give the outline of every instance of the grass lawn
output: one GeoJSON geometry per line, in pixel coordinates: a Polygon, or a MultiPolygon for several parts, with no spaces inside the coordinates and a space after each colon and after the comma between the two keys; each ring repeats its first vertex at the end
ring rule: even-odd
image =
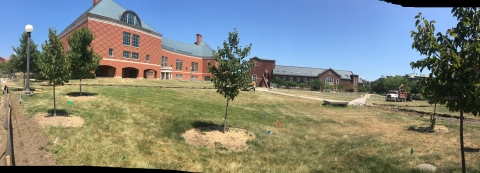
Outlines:
{"type": "MultiPolygon", "coordinates": [[[[435,165],[440,172],[459,172],[461,168],[459,137],[459,122],[437,121],[437,125],[445,125],[449,131],[445,133],[423,133],[408,130],[409,126],[428,125],[428,118],[410,116],[363,107],[352,107],[342,108],[322,106],[316,101],[258,91],[254,92],[243,92],[229,105],[228,127],[242,128],[255,133],[256,139],[248,142],[250,148],[243,152],[224,152],[219,149],[196,146],[186,143],[182,136],[185,131],[197,126],[223,123],[226,100],[214,90],[154,88],[132,88],[109,86],[85,86],[89,93],[96,93],[96,98],[88,100],[73,100],[73,105],[68,105],[67,93],[78,92],[78,86],[57,86],[57,108],[85,119],[84,127],[49,127],[44,130],[52,141],[58,136],[58,141],[51,149],[59,165],[82,165],[171,169],[198,172],[417,172],[415,166],[422,163],[430,163],[435,165]],[[274,123],[283,120],[284,131],[275,130],[274,123]],[[146,99],[139,104],[136,99],[142,97],[146,99]],[[268,136],[265,134],[269,129],[274,133],[268,136]],[[410,147],[414,147],[414,153],[410,154],[410,147]]],[[[25,98],[24,111],[31,116],[53,109],[52,87],[33,85],[44,91],[29,98],[25,98]]],[[[465,124],[465,147],[479,148],[480,126],[465,124]]],[[[480,158],[477,152],[466,152],[466,164],[469,172],[480,171],[480,158]]]]}
{"type": "MultiPolygon", "coordinates": [[[[98,78],[94,79],[83,79],[81,84],[100,84],[109,85],[107,84],[115,85],[119,85],[142,86],[176,86],[189,87],[202,88],[204,87],[209,88],[213,88],[213,84],[209,81],[204,81],[200,80],[196,81],[183,80],[170,80],[148,79],[125,78],[124,78],[98,78]]],[[[70,80],[68,84],[79,84],[80,80],[76,79],[74,80],[70,80]]],[[[16,84],[23,86],[23,78],[18,78],[16,84]]],[[[29,84],[36,83],[41,83],[46,84],[46,81],[38,82],[32,82],[29,84]]]]}
{"type": "Polygon", "coordinates": [[[278,88],[273,91],[290,94],[293,94],[299,96],[311,97],[316,98],[329,99],[336,100],[351,101],[355,99],[359,98],[363,95],[366,95],[363,93],[336,93],[328,92],[310,91],[304,90],[290,89],[278,88]]]}

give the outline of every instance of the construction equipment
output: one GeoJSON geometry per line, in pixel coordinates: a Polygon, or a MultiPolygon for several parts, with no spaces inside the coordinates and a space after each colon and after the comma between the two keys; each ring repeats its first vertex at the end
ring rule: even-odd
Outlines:
{"type": "Polygon", "coordinates": [[[391,90],[387,93],[386,97],[386,101],[393,101],[398,102],[396,101],[405,102],[407,100],[408,92],[407,94],[406,89],[404,85],[405,84],[401,84],[398,88],[397,90],[391,90]]]}

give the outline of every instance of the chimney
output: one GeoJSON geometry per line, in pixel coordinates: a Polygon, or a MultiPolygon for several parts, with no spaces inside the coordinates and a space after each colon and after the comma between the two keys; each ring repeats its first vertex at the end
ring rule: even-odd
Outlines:
{"type": "Polygon", "coordinates": [[[101,1],[102,0],[93,0],[93,5],[95,5],[101,1]]]}
{"type": "Polygon", "coordinates": [[[202,35],[200,34],[196,34],[197,38],[196,36],[196,43],[194,44],[199,45],[200,43],[201,41],[202,43],[202,35]]]}

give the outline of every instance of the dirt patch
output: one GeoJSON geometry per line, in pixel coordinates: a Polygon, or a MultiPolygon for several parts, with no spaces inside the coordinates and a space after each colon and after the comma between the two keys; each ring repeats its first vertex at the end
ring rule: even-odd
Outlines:
{"type": "Polygon", "coordinates": [[[209,148],[218,148],[230,151],[238,152],[247,150],[248,148],[247,141],[255,139],[255,135],[243,129],[231,128],[228,129],[227,132],[223,133],[223,127],[216,127],[210,126],[212,127],[201,127],[196,129],[192,129],[187,131],[182,135],[185,139],[188,144],[196,145],[205,146],[209,148]]]}
{"type": "Polygon", "coordinates": [[[54,126],[73,127],[79,127],[83,126],[84,122],[85,121],[81,118],[76,116],[68,115],[70,116],[60,115],[57,112],[57,116],[50,116],[50,115],[46,113],[41,113],[43,114],[38,114],[32,119],[35,120],[40,126],[44,127],[49,126],[54,126]]]}
{"type": "Polygon", "coordinates": [[[419,164],[421,165],[417,165],[417,169],[419,169],[423,171],[430,171],[435,172],[436,170],[436,166],[429,164],[419,164]]]}
{"type": "MultiPolygon", "coordinates": [[[[12,112],[13,142],[14,150],[15,166],[55,166],[56,164],[55,156],[50,152],[50,149],[53,144],[45,134],[43,129],[35,121],[24,114],[21,108],[18,97],[14,95],[10,95],[10,103],[12,108],[12,112]]],[[[3,110],[5,109],[1,109],[0,114],[3,110]]]]}
{"type": "Polygon", "coordinates": [[[65,96],[67,99],[72,100],[83,101],[92,100],[98,98],[95,96],[65,96]]]}
{"type": "Polygon", "coordinates": [[[435,128],[433,129],[429,126],[420,126],[414,127],[416,126],[410,126],[409,129],[410,130],[416,131],[424,133],[425,132],[437,132],[444,133],[448,132],[448,128],[446,126],[440,125],[435,125],[435,128]]]}

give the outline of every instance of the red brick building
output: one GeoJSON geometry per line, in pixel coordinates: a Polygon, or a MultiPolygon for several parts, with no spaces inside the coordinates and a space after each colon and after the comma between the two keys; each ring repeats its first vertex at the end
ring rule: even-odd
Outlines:
{"type": "Polygon", "coordinates": [[[273,71],[273,77],[288,81],[294,81],[300,83],[308,83],[309,80],[314,79],[318,79],[325,82],[332,86],[334,91],[338,90],[341,83],[345,88],[352,88],[355,92],[358,91],[359,83],[359,75],[354,74],[352,71],[339,70],[318,68],[301,67],[291,66],[284,66],[276,65],[273,71]]]}
{"type": "Polygon", "coordinates": [[[127,10],[116,3],[112,0],[93,0],[92,6],[64,30],[59,35],[63,42],[65,50],[69,48],[67,38],[73,31],[84,26],[91,30],[95,37],[92,43],[93,50],[102,57],[101,63],[95,73],[97,77],[134,78],[178,79],[188,80],[193,79],[209,80],[211,75],[207,71],[207,63],[209,60],[214,61],[212,54],[213,50],[209,45],[202,41],[202,35],[198,34],[192,40],[196,41],[192,44],[183,43],[168,39],[151,27],[145,21],[141,20],[140,15],[133,11],[127,10]]]}
{"type": "MultiPolygon", "coordinates": [[[[196,37],[192,37],[193,44],[189,44],[176,41],[166,38],[141,19],[141,14],[126,9],[116,3],[112,0],[93,0],[92,6],[57,36],[62,39],[65,50],[70,49],[66,38],[75,30],[85,26],[92,31],[95,37],[92,43],[93,50],[102,57],[99,67],[95,72],[97,77],[132,78],[143,78],[189,80],[210,80],[212,75],[208,72],[208,61],[215,63],[212,52],[214,51],[207,43],[203,42],[201,34],[196,34],[196,37]]],[[[262,87],[266,85],[270,85],[270,81],[275,77],[307,83],[307,80],[317,78],[331,84],[336,88],[340,82],[358,88],[358,76],[349,71],[326,69],[285,66],[280,66],[275,64],[275,60],[261,59],[256,56],[250,59],[254,64],[254,68],[250,73],[253,82],[255,80],[258,86],[262,87]]]]}

